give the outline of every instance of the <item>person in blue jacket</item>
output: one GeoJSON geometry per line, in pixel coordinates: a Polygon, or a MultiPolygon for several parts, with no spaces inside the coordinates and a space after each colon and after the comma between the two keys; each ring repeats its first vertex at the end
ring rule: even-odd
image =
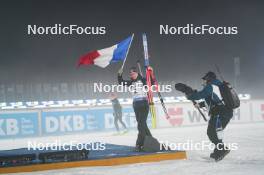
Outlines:
{"type": "Polygon", "coordinates": [[[204,99],[206,103],[200,103],[195,106],[198,107],[207,107],[209,112],[210,119],[208,124],[207,133],[209,139],[215,146],[214,152],[210,154],[210,157],[216,160],[220,160],[231,151],[225,146],[224,145],[222,136],[223,130],[226,127],[233,115],[233,110],[226,107],[222,99],[221,93],[220,90],[222,83],[221,81],[217,79],[216,74],[213,72],[209,72],[203,77],[202,78],[204,82],[204,87],[201,91],[197,91],[193,93],[187,97],[189,100],[197,100],[204,99]]]}

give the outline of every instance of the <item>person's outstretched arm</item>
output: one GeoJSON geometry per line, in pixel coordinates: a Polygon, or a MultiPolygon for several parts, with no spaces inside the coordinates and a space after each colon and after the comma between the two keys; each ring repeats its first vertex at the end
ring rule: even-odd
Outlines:
{"type": "Polygon", "coordinates": [[[205,88],[200,91],[192,93],[191,95],[187,97],[189,100],[197,100],[204,99],[210,96],[212,96],[213,90],[213,89],[211,85],[207,85],[204,87],[205,88]]]}

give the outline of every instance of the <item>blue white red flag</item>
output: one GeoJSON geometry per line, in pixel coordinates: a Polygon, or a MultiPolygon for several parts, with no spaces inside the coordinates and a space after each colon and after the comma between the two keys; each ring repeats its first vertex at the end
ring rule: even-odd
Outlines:
{"type": "Polygon", "coordinates": [[[133,38],[133,36],[131,36],[129,37],[115,45],[104,49],[99,50],[95,50],[88,53],[80,57],[78,64],[78,66],[83,65],[91,65],[93,64],[98,66],[104,68],[110,64],[111,63],[113,63],[124,60],[126,57],[133,38]]]}

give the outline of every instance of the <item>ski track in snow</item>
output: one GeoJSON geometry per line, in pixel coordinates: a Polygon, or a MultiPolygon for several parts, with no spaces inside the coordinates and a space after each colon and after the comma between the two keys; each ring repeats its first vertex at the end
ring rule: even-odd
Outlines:
{"type": "MultiPolygon", "coordinates": [[[[210,150],[196,151],[187,151],[187,160],[177,160],[148,163],[133,164],[108,167],[87,167],[56,170],[27,173],[16,173],[22,175],[52,175],[50,174],[62,175],[131,175],[137,174],[138,175],[179,175],[183,174],[210,175],[246,175],[250,174],[259,175],[264,175],[264,123],[249,123],[247,124],[230,124],[225,131],[225,143],[238,143],[239,149],[231,152],[221,161],[217,163],[209,159],[210,150]]],[[[136,138],[136,131],[130,131],[128,134],[119,136],[113,136],[112,133],[100,132],[102,133],[68,135],[64,136],[35,138],[31,140],[44,142],[53,140],[54,139],[59,139],[62,141],[69,141],[69,139],[81,142],[85,142],[100,141],[109,143],[129,145],[133,146],[136,138]]],[[[206,131],[207,125],[202,126],[169,128],[158,129],[152,130],[153,135],[160,140],[172,142],[184,142],[189,139],[195,141],[207,140],[206,131]]],[[[16,148],[27,147],[27,139],[17,139],[15,140],[7,140],[1,141],[0,149],[2,150],[16,148]]]]}

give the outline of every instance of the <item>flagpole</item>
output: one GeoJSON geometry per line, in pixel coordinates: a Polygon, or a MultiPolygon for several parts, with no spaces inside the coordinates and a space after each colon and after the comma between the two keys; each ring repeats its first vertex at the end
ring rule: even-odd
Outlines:
{"type": "Polygon", "coordinates": [[[132,36],[128,49],[126,53],[126,55],[121,68],[121,69],[123,73],[123,68],[126,61],[129,50],[134,37],[134,33],[133,32],[132,36]]]}

